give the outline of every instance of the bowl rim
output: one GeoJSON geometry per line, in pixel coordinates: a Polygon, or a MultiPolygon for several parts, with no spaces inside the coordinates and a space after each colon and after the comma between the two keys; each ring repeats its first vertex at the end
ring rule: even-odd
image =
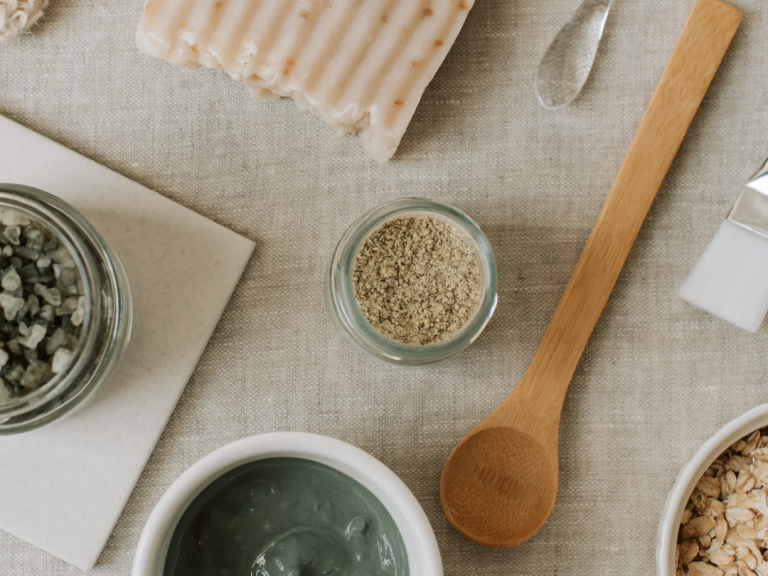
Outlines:
{"type": "Polygon", "coordinates": [[[308,432],[270,432],[244,438],[218,448],[193,464],[174,481],[156,504],[142,532],[133,563],[132,576],[162,576],[162,569],[171,535],[181,516],[193,499],[216,478],[240,465],[257,460],[276,457],[293,457],[309,459],[328,465],[358,481],[371,491],[389,511],[398,527],[405,543],[410,573],[419,576],[443,576],[442,562],[435,534],[421,506],[412,493],[397,475],[381,462],[366,452],[346,442],[330,437],[308,432]]]}
{"type": "Polygon", "coordinates": [[[681,469],[673,486],[666,499],[658,530],[656,554],[656,571],[658,576],[675,576],[676,571],[675,560],[675,549],[680,522],[683,511],[693,489],[703,473],[715,459],[739,439],[758,429],[768,426],[768,403],[758,406],[733,419],[702,444],[692,457],[681,469]]]}

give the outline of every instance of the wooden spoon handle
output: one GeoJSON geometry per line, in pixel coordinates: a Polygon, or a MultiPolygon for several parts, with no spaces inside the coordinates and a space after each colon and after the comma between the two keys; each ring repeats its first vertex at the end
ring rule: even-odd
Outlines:
{"type": "MultiPolygon", "coordinates": [[[[558,419],[566,391],[584,349],[607,301],[640,228],[742,18],[741,11],[719,0],[697,0],[658,84],[582,253],[528,370],[513,393],[518,414],[528,412],[524,395],[535,401],[537,415],[548,414],[558,419]]],[[[531,421],[528,428],[544,425],[531,421]]]]}

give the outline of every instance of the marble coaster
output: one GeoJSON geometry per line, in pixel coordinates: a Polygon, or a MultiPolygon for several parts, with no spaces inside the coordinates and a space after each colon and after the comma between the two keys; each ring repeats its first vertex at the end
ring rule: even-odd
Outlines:
{"type": "Polygon", "coordinates": [[[80,210],[97,228],[117,254],[125,268],[133,295],[134,326],[130,345],[118,370],[83,408],[41,430],[0,438],[0,527],[85,571],[93,567],[226,305],[253,250],[254,243],[124,177],[0,116],[0,182],[30,185],[59,196],[80,210]]]}

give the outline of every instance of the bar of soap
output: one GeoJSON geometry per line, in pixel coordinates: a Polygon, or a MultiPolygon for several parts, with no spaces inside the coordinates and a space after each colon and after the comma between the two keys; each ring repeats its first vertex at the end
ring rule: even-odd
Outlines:
{"type": "Polygon", "coordinates": [[[369,156],[383,163],[394,154],[424,92],[457,37],[474,0],[147,0],[137,31],[137,45],[140,50],[177,66],[222,69],[235,79],[242,80],[256,97],[291,97],[301,109],[312,111],[340,134],[357,134],[369,156]]]}

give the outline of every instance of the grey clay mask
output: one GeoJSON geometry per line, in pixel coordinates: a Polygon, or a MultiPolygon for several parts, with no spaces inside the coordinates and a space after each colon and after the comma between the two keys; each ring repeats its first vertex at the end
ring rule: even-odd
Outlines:
{"type": "Polygon", "coordinates": [[[390,514],[373,494],[359,483],[335,469],[313,461],[296,458],[271,458],[247,464],[228,472],[205,489],[193,502],[183,515],[172,536],[163,576],[409,576],[407,555],[401,534],[390,514]]]}

